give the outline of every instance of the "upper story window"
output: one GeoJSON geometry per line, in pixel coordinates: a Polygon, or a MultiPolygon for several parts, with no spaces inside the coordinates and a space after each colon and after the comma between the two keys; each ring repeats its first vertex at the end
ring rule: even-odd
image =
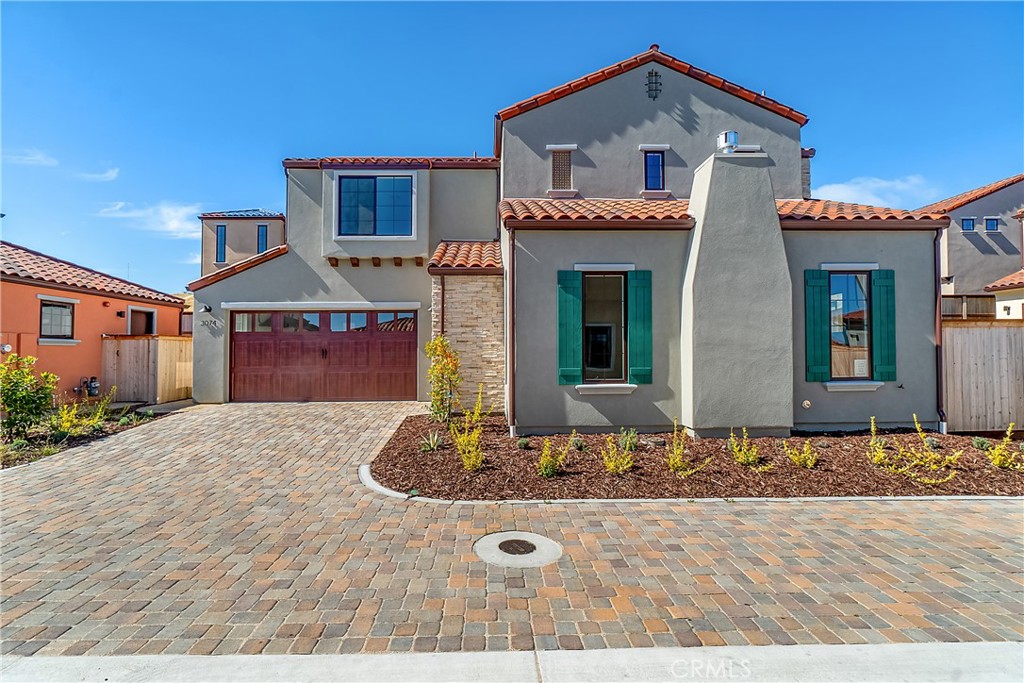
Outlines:
{"type": "Polygon", "coordinates": [[[644,190],[665,190],[664,165],[664,152],[660,151],[644,151],[644,190]]]}
{"type": "Polygon", "coordinates": [[[572,152],[569,150],[556,150],[552,151],[551,184],[551,189],[556,190],[571,190],[573,185],[572,176],[572,152]]]}
{"type": "Polygon", "coordinates": [[[962,231],[967,232],[971,232],[975,231],[975,218],[972,217],[968,218],[961,218],[961,227],[962,231]]]}
{"type": "Polygon", "coordinates": [[[216,225],[216,247],[215,262],[220,263],[224,263],[226,260],[226,225],[216,225]]]}
{"type": "Polygon", "coordinates": [[[999,217],[985,217],[985,232],[992,232],[999,231],[999,217]]]}
{"type": "Polygon", "coordinates": [[[267,238],[268,226],[264,224],[257,225],[257,253],[264,253],[267,249],[267,238]]]}
{"type": "Polygon", "coordinates": [[[339,213],[338,236],[413,236],[413,176],[339,176],[339,213]]]}
{"type": "Polygon", "coordinates": [[[41,304],[40,337],[51,339],[71,339],[73,335],[73,304],[43,300],[41,304]]]}
{"type": "Polygon", "coordinates": [[[829,276],[831,360],[831,379],[871,379],[870,328],[869,274],[832,272],[829,276]]]}

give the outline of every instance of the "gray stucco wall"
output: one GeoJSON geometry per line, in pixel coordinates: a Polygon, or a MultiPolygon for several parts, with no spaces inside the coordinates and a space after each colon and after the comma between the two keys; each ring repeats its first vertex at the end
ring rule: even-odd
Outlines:
{"type": "Polygon", "coordinates": [[[937,421],[934,286],[934,233],[929,231],[792,231],[783,232],[793,286],[794,392],[794,424],[796,429],[865,428],[873,414],[880,425],[911,425],[915,411],[923,424],[934,426],[937,421]],[[821,263],[879,263],[879,268],[895,270],[895,295],[897,358],[897,382],[887,382],[874,392],[828,392],[823,383],[806,381],[805,342],[804,269],[820,269],[821,263]],[[810,408],[801,407],[805,400],[810,402],[810,408]]]}
{"type": "Polygon", "coordinates": [[[983,287],[1019,269],[1022,264],[1022,241],[1020,221],[1012,216],[1024,207],[1024,182],[1019,182],[951,212],[952,222],[943,237],[945,275],[954,275],[953,286],[944,288],[944,294],[985,294],[983,287]],[[985,216],[999,216],[1000,228],[999,233],[986,233],[984,221],[985,216]],[[961,219],[965,217],[976,217],[976,225],[974,233],[961,232],[961,219]]]}
{"type": "Polygon", "coordinates": [[[687,258],[682,304],[683,423],[699,436],[727,436],[731,428],[750,427],[751,434],[788,436],[792,423],[793,316],[790,271],[768,173],[770,159],[764,154],[715,154],[697,169],[690,211],[696,221],[687,258]]]}
{"type": "Polygon", "coordinates": [[[716,135],[725,130],[738,130],[740,144],[760,144],[774,161],[770,171],[776,198],[801,198],[801,156],[799,124],[660,65],[652,64],[633,70],[505,121],[502,136],[502,184],[504,197],[544,197],[550,186],[550,154],[545,145],[576,143],[580,148],[572,153],[574,187],[585,197],[638,198],[643,187],[643,154],[637,149],[640,144],[671,144],[671,149],[665,153],[667,187],[677,198],[689,197],[694,169],[716,150],[716,135]],[[662,94],[655,100],[647,98],[646,73],[654,67],[662,75],[662,94]]]}
{"type": "Polygon", "coordinates": [[[382,256],[382,267],[373,267],[367,259],[356,269],[344,258],[337,267],[331,267],[323,252],[326,242],[334,243],[331,234],[333,203],[333,185],[328,174],[319,170],[289,170],[287,204],[289,253],[195,292],[196,309],[193,336],[195,400],[204,404],[228,401],[229,365],[228,313],[221,309],[221,302],[309,302],[313,311],[317,302],[419,302],[418,318],[419,376],[417,393],[420,400],[428,399],[426,380],[427,362],[422,350],[430,336],[431,281],[425,267],[417,267],[408,259],[400,268],[393,265],[391,256],[428,256],[442,237],[494,239],[495,219],[496,171],[429,171],[443,179],[439,182],[419,181],[419,200],[424,208],[418,215],[416,251],[406,252],[409,242],[361,241],[357,251],[361,257],[382,256]],[[204,303],[214,309],[209,313],[199,312],[204,303]],[[423,192],[426,187],[437,188],[437,194],[423,192]]]}
{"type": "Polygon", "coordinates": [[[679,360],[680,301],[685,253],[689,238],[688,231],[657,232],[645,231],[516,231],[516,237],[516,417],[518,433],[549,433],[564,430],[567,424],[584,430],[626,425],[643,430],[671,428],[673,418],[680,415],[681,378],[679,360]],[[573,386],[559,385],[557,381],[557,270],[572,270],[577,263],[633,263],[637,270],[652,270],[653,328],[653,383],[639,385],[634,394],[607,396],[580,395],[573,386]]]}

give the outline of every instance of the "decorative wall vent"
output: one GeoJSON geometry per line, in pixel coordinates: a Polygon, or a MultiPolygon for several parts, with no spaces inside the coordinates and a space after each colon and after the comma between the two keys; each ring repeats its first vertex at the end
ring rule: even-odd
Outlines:
{"type": "Polygon", "coordinates": [[[660,94],[662,89],[661,82],[661,76],[659,72],[652,69],[647,73],[647,94],[650,99],[656,100],[660,94]]]}
{"type": "Polygon", "coordinates": [[[551,188],[555,190],[567,190],[572,189],[572,162],[571,151],[564,151],[560,150],[552,152],[552,181],[551,188]]]}

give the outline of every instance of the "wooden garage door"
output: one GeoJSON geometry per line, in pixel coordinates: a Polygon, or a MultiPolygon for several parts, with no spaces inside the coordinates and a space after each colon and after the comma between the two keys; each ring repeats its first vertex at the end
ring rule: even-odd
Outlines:
{"type": "Polygon", "coordinates": [[[231,321],[231,401],[335,401],[358,400],[416,400],[417,346],[416,313],[407,311],[282,311],[278,312],[234,312],[231,321]]]}

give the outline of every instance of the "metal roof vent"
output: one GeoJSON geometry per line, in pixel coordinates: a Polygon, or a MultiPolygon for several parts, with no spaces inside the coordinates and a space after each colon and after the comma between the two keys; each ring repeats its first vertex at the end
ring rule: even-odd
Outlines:
{"type": "Polygon", "coordinates": [[[734,152],[738,143],[738,133],[735,131],[724,131],[719,134],[717,140],[717,148],[719,152],[728,154],[734,152]]]}

